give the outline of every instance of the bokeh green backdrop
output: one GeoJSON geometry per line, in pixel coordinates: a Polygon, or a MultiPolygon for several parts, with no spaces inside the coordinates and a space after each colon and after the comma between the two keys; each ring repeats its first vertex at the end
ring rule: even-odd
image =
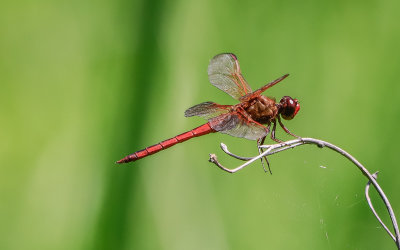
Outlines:
{"type": "MultiPolygon", "coordinates": [[[[379,180],[400,218],[398,149],[400,113],[399,67],[400,63],[400,4],[397,0],[337,1],[170,1],[160,0],[128,1],[124,0],[76,1],[17,1],[5,0],[0,11],[0,148],[0,249],[391,249],[395,246],[368,209],[363,193],[366,180],[353,165],[335,153],[309,146],[295,149],[270,157],[273,175],[264,174],[259,162],[234,175],[223,172],[207,162],[209,153],[216,153],[223,164],[233,167],[240,163],[222,154],[218,143],[223,142],[242,155],[256,155],[255,142],[218,134],[197,138],[133,164],[118,166],[113,163],[125,155],[202,124],[201,118],[184,118],[183,113],[186,108],[204,101],[233,104],[234,100],[208,83],[207,68],[209,60],[218,53],[231,52],[237,54],[246,79],[254,89],[286,73],[292,75],[267,93],[272,96],[290,95],[301,100],[301,110],[295,120],[285,123],[297,135],[327,140],[349,151],[372,171],[381,170],[379,180]]],[[[376,206],[381,215],[386,212],[378,201],[376,206]]],[[[283,139],[289,139],[280,128],[277,135],[283,139]]]]}

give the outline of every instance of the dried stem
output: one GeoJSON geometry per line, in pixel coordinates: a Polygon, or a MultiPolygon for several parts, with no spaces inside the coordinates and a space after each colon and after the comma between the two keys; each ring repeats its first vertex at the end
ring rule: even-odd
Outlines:
{"type": "MultiPolygon", "coordinates": [[[[371,200],[369,196],[369,190],[371,183],[369,180],[368,182],[365,189],[365,195],[369,206],[372,211],[373,212],[375,216],[386,231],[392,238],[396,243],[396,239],[385,224],[383,222],[379,216],[374,208],[371,200]]],[[[377,179],[377,177],[378,171],[371,175],[376,179],[377,179]]]]}
{"type": "Polygon", "coordinates": [[[365,192],[367,201],[371,209],[375,216],[384,228],[394,241],[398,249],[400,249],[400,236],[399,229],[395,215],[388,199],[379,185],[376,180],[376,174],[371,175],[367,169],[351,155],[342,149],[330,143],[320,140],[312,138],[302,138],[293,140],[278,144],[264,145],[259,146],[266,151],[254,157],[244,157],[238,156],[230,152],[229,151],[226,145],[221,143],[222,150],[229,155],[237,159],[246,161],[245,163],[234,169],[230,169],[225,167],[218,162],[216,155],[210,154],[210,161],[223,170],[230,173],[234,173],[242,169],[261,158],[292,148],[303,145],[310,144],[316,144],[319,148],[327,147],[341,154],[355,164],[365,177],[369,179],[365,192]],[[391,219],[394,230],[394,236],[380,218],[374,209],[368,194],[369,192],[369,187],[371,184],[374,186],[384,203],[391,219]]]}

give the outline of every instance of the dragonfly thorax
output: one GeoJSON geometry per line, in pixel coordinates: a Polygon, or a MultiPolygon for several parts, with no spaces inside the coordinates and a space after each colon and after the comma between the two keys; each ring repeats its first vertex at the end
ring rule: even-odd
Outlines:
{"type": "Polygon", "coordinates": [[[276,105],[275,99],[261,95],[259,96],[249,102],[250,103],[245,109],[252,119],[257,122],[263,124],[270,124],[271,121],[275,119],[275,118],[278,113],[278,109],[276,105]]]}

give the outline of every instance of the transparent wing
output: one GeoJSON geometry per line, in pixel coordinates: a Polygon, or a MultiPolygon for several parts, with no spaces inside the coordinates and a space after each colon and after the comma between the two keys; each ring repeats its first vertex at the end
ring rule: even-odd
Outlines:
{"type": "Polygon", "coordinates": [[[220,54],[211,59],[210,63],[208,67],[208,71],[209,81],[215,86],[228,94],[234,98],[238,100],[242,96],[246,95],[252,92],[251,88],[246,81],[241,73],[240,67],[237,58],[234,54],[229,53],[225,54],[220,54]]]}
{"type": "Polygon", "coordinates": [[[208,119],[207,120],[229,112],[231,107],[230,105],[220,105],[216,103],[212,102],[204,102],[190,108],[185,111],[185,117],[198,116],[208,119]]]}
{"type": "Polygon", "coordinates": [[[245,139],[255,140],[264,137],[268,134],[267,128],[253,121],[244,118],[241,114],[237,113],[229,113],[210,119],[209,121],[211,128],[219,132],[227,134],[236,137],[247,138],[245,139]]]}

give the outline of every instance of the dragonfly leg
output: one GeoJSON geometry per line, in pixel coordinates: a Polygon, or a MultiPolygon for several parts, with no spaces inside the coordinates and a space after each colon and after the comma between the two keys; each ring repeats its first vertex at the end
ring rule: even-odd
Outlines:
{"type": "Polygon", "coordinates": [[[282,122],[280,117],[278,114],[278,121],[283,130],[287,133],[293,136],[294,137],[299,138],[297,139],[302,139],[302,138],[296,135],[289,131],[290,130],[286,128],[282,122]]]}
{"type": "MultiPolygon", "coordinates": [[[[258,139],[257,142],[258,150],[260,155],[264,152],[263,148],[260,148],[260,146],[264,144],[266,136],[263,137],[258,139]]],[[[261,158],[260,158],[264,172],[268,172],[267,171],[264,165],[263,159],[265,159],[266,162],[268,167],[268,171],[272,176],[272,173],[269,162],[266,156],[265,156],[261,158]]],[[[269,132],[270,128],[270,124],[269,124],[266,129],[267,129],[267,135],[269,132]]]]}
{"type": "Polygon", "coordinates": [[[276,138],[275,134],[276,128],[276,120],[273,120],[273,127],[271,133],[271,139],[279,143],[283,143],[283,141],[276,138]]]}

